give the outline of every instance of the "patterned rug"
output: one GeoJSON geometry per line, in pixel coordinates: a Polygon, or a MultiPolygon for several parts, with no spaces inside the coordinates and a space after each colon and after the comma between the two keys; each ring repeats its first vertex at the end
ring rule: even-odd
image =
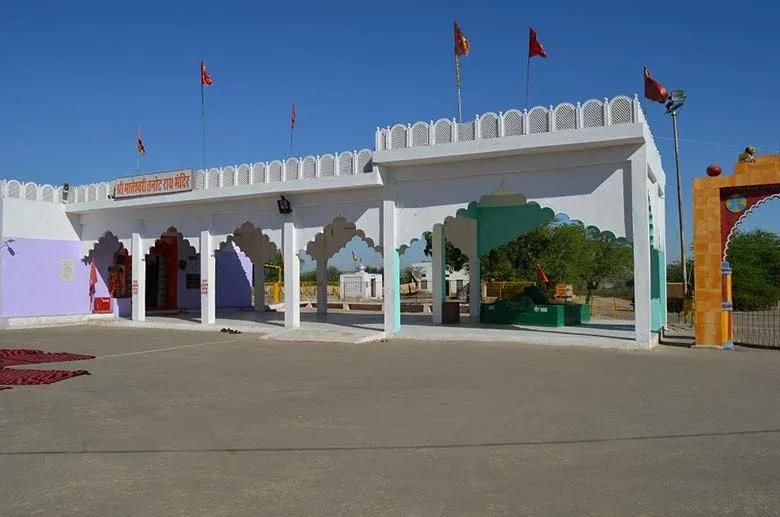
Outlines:
{"type": "Polygon", "coordinates": [[[89,355],[65,353],[46,353],[40,350],[26,349],[0,349],[0,367],[14,366],[30,364],[35,364],[93,359],[94,356],[89,355]]]}
{"type": "Polygon", "coordinates": [[[0,390],[9,389],[7,385],[34,385],[49,384],[70,378],[83,375],[90,375],[87,370],[37,370],[13,369],[8,367],[13,366],[93,359],[95,357],[90,355],[63,353],[46,353],[40,350],[24,349],[0,349],[0,390]]]}
{"type": "Polygon", "coordinates": [[[65,370],[26,370],[20,369],[2,368],[0,371],[0,385],[36,385],[49,384],[70,378],[83,375],[89,375],[89,372],[85,370],[77,370],[73,371],[65,370]]]}

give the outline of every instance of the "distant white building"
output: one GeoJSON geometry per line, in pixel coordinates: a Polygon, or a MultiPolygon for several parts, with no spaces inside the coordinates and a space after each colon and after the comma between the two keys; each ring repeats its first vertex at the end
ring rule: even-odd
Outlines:
{"type": "Polygon", "coordinates": [[[341,300],[364,300],[371,299],[373,300],[382,299],[383,295],[382,282],[383,274],[366,273],[365,266],[361,264],[358,271],[351,273],[345,273],[340,275],[339,296],[341,300]]]}
{"type": "MultiPolygon", "coordinates": [[[[464,298],[468,295],[469,272],[466,268],[458,271],[453,271],[448,269],[445,275],[447,287],[447,296],[464,298]]],[[[420,262],[414,263],[410,266],[413,275],[419,283],[421,291],[432,292],[432,262],[420,262]]]]}

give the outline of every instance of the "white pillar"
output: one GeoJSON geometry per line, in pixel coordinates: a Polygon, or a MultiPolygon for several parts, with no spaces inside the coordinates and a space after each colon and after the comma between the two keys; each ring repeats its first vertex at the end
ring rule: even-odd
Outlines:
{"type": "Polygon", "coordinates": [[[633,154],[628,164],[630,168],[632,237],[634,257],[634,298],[636,338],[635,345],[640,348],[649,348],[651,344],[651,261],[649,227],[649,208],[648,203],[646,149],[642,147],[633,154]]]}
{"type": "Polygon", "coordinates": [[[433,321],[434,325],[441,325],[443,321],[443,303],[446,299],[445,252],[445,236],[443,224],[436,224],[433,229],[432,244],[432,266],[433,314],[433,321]]]}
{"type": "Polygon", "coordinates": [[[283,229],[284,271],[284,292],[285,314],[285,328],[295,328],[300,327],[300,264],[296,239],[296,229],[293,221],[285,221],[283,229]]]}
{"type": "Polygon", "coordinates": [[[384,320],[384,330],[386,337],[399,332],[401,323],[400,314],[400,256],[397,248],[395,202],[394,200],[384,200],[382,214],[383,276],[383,298],[384,320]]]}
{"type": "Polygon", "coordinates": [[[216,308],[215,285],[216,267],[215,250],[213,250],[213,237],[210,231],[206,230],[201,232],[200,239],[200,257],[201,279],[200,287],[201,291],[201,324],[214,324],[216,319],[216,308]]]}
{"type": "Polygon", "coordinates": [[[319,251],[319,255],[316,259],[317,275],[317,313],[320,315],[327,315],[327,305],[328,301],[327,292],[328,284],[327,286],[328,244],[327,235],[323,235],[323,239],[321,243],[321,248],[319,251]]]}
{"type": "Polygon", "coordinates": [[[262,256],[258,256],[257,260],[253,260],[253,284],[255,296],[255,300],[254,311],[263,313],[265,310],[265,296],[264,261],[262,260],[262,256]]]}
{"type": "Polygon", "coordinates": [[[145,321],[146,311],[145,301],[146,281],[145,256],[146,250],[144,249],[143,240],[139,233],[132,233],[131,238],[131,270],[132,280],[131,284],[132,304],[132,321],[145,321]]]}

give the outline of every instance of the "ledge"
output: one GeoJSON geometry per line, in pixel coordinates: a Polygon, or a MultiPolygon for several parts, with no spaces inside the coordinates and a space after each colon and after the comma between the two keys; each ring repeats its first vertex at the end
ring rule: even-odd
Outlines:
{"type": "Polygon", "coordinates": [[[378,151],[373,153],[373,161],[376,165],[399,166],[431,162],[444,162],[516,155],[579,150],[617,146],[635,143],[640,144],[645,142],[643,124],[639,123],[590,128],[475,140],[436,145],[378,151]]]}
{"type": "Polygon", "coordinates": [[[165,206],[171,204],[193,204],[214,201],[227,201],[276,196],[282,194],[286,195],[301,194],[323,191],[379,187],[383,185],[380,173],[375,170],[373,172],[323,178],[302,179],[289,181],[194,190],[185,193],[142,196],[118,200],[107,200],[69,204],[65,204],[65,213],[80,214],[103,210],[112,210],[126,208],[144,208],[165,206]]]}

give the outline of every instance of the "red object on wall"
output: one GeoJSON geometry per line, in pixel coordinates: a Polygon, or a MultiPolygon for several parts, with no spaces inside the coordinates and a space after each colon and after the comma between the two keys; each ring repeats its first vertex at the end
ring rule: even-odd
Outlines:
{"type": "Polygon", "coordinates": [[[708,176],[712,177],[716,177],[720,175],[722,173],[722,169],[719,165],[715,164],[711,164],[706,168],[706,172],[708,176]]]}
{"type": "Polygon", "coordinates": [[[96,297],[94,300],[94,313],[112,313],[111,301],[111,297],[96,297]]]}

